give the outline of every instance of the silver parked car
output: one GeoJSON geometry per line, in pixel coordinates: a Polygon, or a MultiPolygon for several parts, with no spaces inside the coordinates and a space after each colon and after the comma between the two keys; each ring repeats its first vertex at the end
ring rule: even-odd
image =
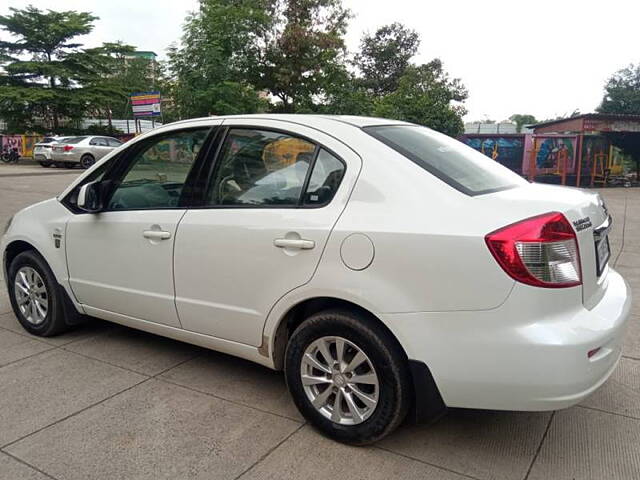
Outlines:
{"type": "Polygon", "coordinates": [[[38,162],[41,166],[45,167],[49,167],[53,164],[52,157],[52,149],[53,145],[64,140],[70,137],[66,137],[46,136],[39,142],[34,145],[33,154],[34,160],[38,162]]]}
{"type": "Polygon", "coordinates": [[[58,166],[65,166],[71,169],[77,164],[86,169],[93,165],[95,162],[116,148],[122,145],[122,142],[117,139],[111,137],[97,136],[77,136],[73,137],[68,137],[52,146],[52,161],[58,166]]]}

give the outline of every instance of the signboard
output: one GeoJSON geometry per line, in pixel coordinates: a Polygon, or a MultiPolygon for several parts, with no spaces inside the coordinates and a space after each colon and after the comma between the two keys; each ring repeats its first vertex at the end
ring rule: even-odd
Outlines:
{"type": "Polygon", "coordinates": [[[161,96],[160,92],[155,91],[153,92],[144,92],[131,94],[131,100],[134,117],[146,117],[161,116],[161,96]]]}

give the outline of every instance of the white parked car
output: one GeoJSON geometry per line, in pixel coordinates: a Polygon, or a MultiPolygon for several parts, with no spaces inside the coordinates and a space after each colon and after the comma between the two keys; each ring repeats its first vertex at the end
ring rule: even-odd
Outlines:
{"type": "Polygon", "coordinates": [[[283,371],[298,410],[317,428],[337,440],[361,445],[384,437],[409,416],[413,420],[434,420],[449,407],[516,410],[549,410],[568,407],[587,397],[609,377],[618,361],[631,299],[626,281],[609,266],[609,215],[598,193],[555,186],[532,184],[462,143],[426,128],[390,120],[353,117],[259,115],[198,119],[162,126],[114,151],[77,180],[59,196],[16,213],[1,241],[8,288],[14,311],[26,330],[36,335],[55,336],[89,315],[228,353],[283,371]]]}
{"type": "Polygon", "coordinates": [[[89,168],[96,162],[123,144],[116,138],[100,136],[76,136],[74,137],[67,137],[53,145],[51,159],[56,166],[63,166],[69,168],[79,165],[85,169],[89,168]]]}
{"type": "Polygon", "coordinates": [[[38,162],[42,167],[48,167],[53,164],[52,157],[52,149],[53,145],[69,137],[62,137],[48,136],[50,137],[45,137],[39,142],[34,145],[33,152],[33,156],[34,160],[38,162]]]}

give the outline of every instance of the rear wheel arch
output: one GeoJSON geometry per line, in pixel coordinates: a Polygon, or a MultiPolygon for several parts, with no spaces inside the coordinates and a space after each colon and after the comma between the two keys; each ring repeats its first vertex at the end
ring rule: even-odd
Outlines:
{"type": "Polygon", "coordinates": [[[365,322],[376,326],[378,330],[382,330],[388,339],[395,344],[397,350],[401,355],[411,376],[412,398],[408,419],[414,423],[431,423],[436,421],[445,413],[447,408],[441,396],[437,385],[427,365],[420,361],[410,359],[401,343],[388,326],[371,311],[353,302],[335,297],[315,297],[301,301],[289,309],[281,318],[274,332],[272,359],[274,368],[279,371],[284,370],[284,364],[286,349],[290,338],[296,329],[310,316],[323,311],[332,310],[341,310],[354,313],[365,322]]]}
{"type": "Polygon", "coordinates": [[[289,339],[298,326],[302,324],[307,318],[316,313],[327,310],[342,310],[357,314],[362,319],[367,323],[373,324],[382,329],[385,333],[397,346],[402,353],[406,361],[408,359],[406,352],[396,337],[388,327],[373,313],[369,310],[353,302],[335,297],[315,297],[301,301],[289,309],[282,317],[275,330],[273,344],[272,358],[274,366],[276,370],[283,370],[285,352],[287,345],[289,339]]]}

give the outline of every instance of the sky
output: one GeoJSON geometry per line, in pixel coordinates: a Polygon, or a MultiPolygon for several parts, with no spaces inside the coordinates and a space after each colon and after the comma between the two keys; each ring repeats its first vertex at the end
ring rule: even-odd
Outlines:
{"type": "MultiPolygon", "coordinates": [[[[515,113],[532,114],[541,120],[571,113],[577,109],[584,113],[594,111],[601,100],[606,79],[617,70],[640,60],[637,20],[640,14],[640,2],[632,0],[535,0],[342,0],[354,14],[347,36],[347,45],[353,52],[357,49],[363,32],[372,32],[381,25],[398,21],[419,32],[422,42],[416,62],[426,62],[438,56],[452,77],[460,78],[469,91],[465,121],[489,119],[500,121],[515,113]]],[[[142,50],[153,50],[162,57],[168,45],[179,40],[185,15],[197,7],[198,0],[5,0],[0,7],[0,13],[7,14],[9,6],[20,8],[30,4],[45,9],[71,9],[89,11],[100,17],[93,32],[82,39],[90,47],[103,42],[121,40],[142,50]]]]}

